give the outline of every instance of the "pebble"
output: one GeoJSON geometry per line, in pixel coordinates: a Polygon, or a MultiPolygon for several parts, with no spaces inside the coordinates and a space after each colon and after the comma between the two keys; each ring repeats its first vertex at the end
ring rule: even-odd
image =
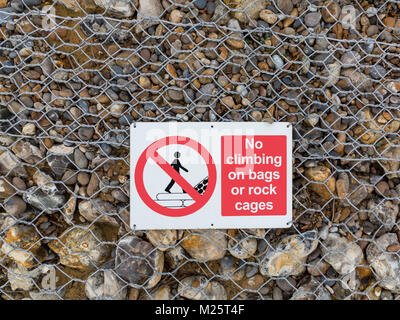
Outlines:
{"type": "Polygon", "coordinates": [[[115,217],[113,217],[117,214],[117,209],[114,205],[107,201],[103,200],[99,198],[89,200],[81,201],[78,206],[79,211],[80,215],[84,217],[87,221],[91,222],[95,221],[109,224],[118,227],[119,225],[115,217]]]}
{"type": "Polygon", "coordinates": [[[123,18],[127,18],[132,16],[134,12],[134,8],[132,6],[130,1],[128,0],[118,0],[114,1],[106,0],[94,0],[95,4],[100,7],[107,10],[107,14],[108,13],[116,17],[123,18]]]}
{"type": "Polygon", "coordinates": [[[178,289],[178,293],[183,297],[192,300],[227,300],[227,295],[225,289],[221,284],[216,281],[209,281],[206,277],[202,276],[194,276],[185,278],[180,281],[178,289]]]}
{"type": "Polygon", "coordinates": [[[362,263],[364,257],[361,249],[357,243],[352,242],[336,233],[330,233],[327,238],[323,241],[323,245],[321,248],[325,261],[333,267],[335,271],[342,275],[346,275],[352,272],[356,267],[362,263]]]}
{"type": "Polygon", "coordinates": [[[260,18],[269,24],[273,25],[274,24],[277,22],[278,18],[272,11],[265,9],[260,12],[260,18]]]}
{"type": "Polygon", "coordinates": [[[35,187],[31,187],[23,193],[23,200],[27,203],[36,208],[49,214],[57,212],[65,204],[66,200],[65,195],[61,194],[48,194],[41,190],[35,187]]]}
{"type": "Polygon", "coordinates": [[[196,0],[193,2],[197,9],[201,10],[205,9],[206,5],[207,7],[207,3],[208,1],[206,0],[196,0]]]}
{"type": "Polygon", "coordinates": [[[119,240],[117,248],[115,262],[117,274],[127,281],[132,284],[142,284],[146,286],[146,288],[152,288],[160,281],[162,272],[164,265],[164,256],[162,252],[154,249],[154,247],[149,243],[137,237],[129,236],[119,240]]]}
{"type": "Polygon", "coordinates": [[[239,259],[247,259],[255,254],[255,253],[257,249],[257,240],[254,238],[250,238],[243,236],[237,235],[233,238],[229,239],[228,243],[229,253],[233,256],[239,259]]]}
{"type": "Polygon", "coordinates": [[[111,270],[106,270],[95,273],[86,280],[85,289],[86,297],[91,300],[125,300],[127,295],[127,287],[124,282],[119,279],[115,273],[111,270]]]}
{"type": "Polygon", "coordinates": [[[366,250],[366,256],[368,262],[374,270],[377,275],[379,281],[379,285],[384,288],[393,292],[398,293],[400,292],[400,279],[399,275],[400,267],[400,260],[397,254],[386,252],[387,248],[392,245],[400,245],[396,234],[392,233],[386,233],[379,237],[369,244],[366,250]]]}
{"type": "Polygon", "coordinates": [[[227,246],[227,239],[225,234],[223,230],[198,230],[194,229],[191,234],[186,234],[183,239],[181,243],[182,247],[187,251],[192,258],[206,262],[206,261],[210,261],[222,259],[225,255],[227,246]]]}
{"type": "Polygon", "coordinates": [[[59,257],[62,265],[78,270],[85,271],[98,268],[109,257],[110,251],[109,245],[104,243],[106,239],[104,233],[100,227],[93,225],[75,225],[66,230],[63,234],[59,236],[57,240],[51,240],[48,245],[59,257]]]}
{"type": "Polygon", "coordinates": [[[4,205],[3,205],[6,212],[11,215],[18,215],[24,212],[26,212],[25,211],[27,207],[25,202],[18,196],[14,196],[5,201],[4,205]]]}
{"type": "Polygon", "coordinates": [[[309,12],[311,13],[307,13],[304,18],[305,24],[309,27],[316,27],[320,22],[322,16],[321,15],[319,12],[309,12]]]}
{"type": "Polygon", "coordinates": [[[317,232],[315,231],[310,231],[299,235],[298,234],[285,237],[276,244],[275,248],[269,248],[261,262],[260,269],[260,274],[270,277],[286,277],[290,275],[298,275],[304,272],[305,268],[304,265],[308,255],[312,253],[318,247],[317,232]]]}
{"type": "Polygon", "coordinates": [[[86,169],[88,166],[88,160],[85,156],[83,152],[78,149],[75,149],[74,154],[74,161],[77,167],[81,169],[86,169]]]}
{"type": "Polygon", "coordinates": [[[293,4],[292,0],[277,0],[277,5],[278,7],[284,14],[289,15],[292,11],[294,7],[293,8],[293,4]]]}
{"type": "Polygon", "coordinates": [[[177,240],[177,232],[174,230],[151,230],[146,233],[147,238],[153,246],[158,248],[159,250],[164,251],[168,250],[170,248],[176,244],[177,240]]]}
{"type": "Polygon", "coordinates": [[[40,237],[35,228],[36,227],[25,225],[19,224],[15,224],[9,228],[7,234],[3,243],[1,247],[1,252],[17,263],[19,265],[25,268],[32,268],[36,266],[39,261],[37,257],[38,252],[41,245],[40,237]]]}

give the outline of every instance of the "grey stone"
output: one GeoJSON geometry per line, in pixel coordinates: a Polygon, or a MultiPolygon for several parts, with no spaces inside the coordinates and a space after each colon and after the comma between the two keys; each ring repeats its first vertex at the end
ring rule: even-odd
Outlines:
{"type": "Polygon", "coordinates": [[[164,264],[164,257],[163,253],[157,250],[149,243],[137,237],[129,236],[119,240],[116,252],[115,265],[115,271],[125,280],[132,284],[146,285],[147,288],[152,288],[158,283],[161,278],[161,274],[164,264]]]}
{"type": "Polygon", "coordinates": [[[66,200],[65,195],[60,194],[56,194],[50,195],[41,190],[36,187],[32,187],[24,192],[23,196],[23,200],[27,203],[40,210],[50,214],[57,211],[65,204],[66,200]]]}
{"type": "Polygon", "coordinates": [[[7,213],[11,215],[18,215],[26,211],[26,203],[18,196],[14,196],[10,198],[4,203],[4,208],[7,213]]]}

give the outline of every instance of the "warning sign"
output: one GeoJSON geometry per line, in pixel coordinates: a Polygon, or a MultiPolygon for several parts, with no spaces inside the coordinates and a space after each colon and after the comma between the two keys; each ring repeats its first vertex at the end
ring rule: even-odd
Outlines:
{"type": "Polygon", "coordinates": [[[291,125],[287,123],[270,124],[266,123],[241,122],[241,123],[137,123],[131,126],[131,227],[138,230],[153,229],[220,228],[282,228],[290,226],[292,193],[291,175],[292,147],[291,125]]]}
{"type": "Polygon", "coordinates": [[[222,216],[248,216],[285,215],[287,206],[286,200],[287,178],[287,168],[286,153],[287,137],[282,135],[278,136],[272,136],[261,135],[257,136],[222,136],[221,195],[221,208],[222,216]]]}

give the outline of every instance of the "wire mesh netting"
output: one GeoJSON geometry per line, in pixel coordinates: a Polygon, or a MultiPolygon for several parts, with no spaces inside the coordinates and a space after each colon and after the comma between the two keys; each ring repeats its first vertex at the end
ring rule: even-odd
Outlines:
{"type": "Polygon", "coordinates": [[[400,1],[228,0],[0,0],[0,299],[396,299],[400,291],[399,195],[400,15],[400,1]],[[293,226],[287,229],[201,230],[173,230],[138,232],[129,227],[129,126],[137,121],[197,121],[287,121],[293,124],[293,226]]]}

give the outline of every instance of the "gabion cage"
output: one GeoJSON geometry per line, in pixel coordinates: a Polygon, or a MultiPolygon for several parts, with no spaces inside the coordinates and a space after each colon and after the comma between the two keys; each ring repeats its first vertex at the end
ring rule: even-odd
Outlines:
{"type": "Polygon", "coordinates": [[[399,222],[400,98],[400,1],[299,0],[57,0],[0,0],[0,299],[295,299],[397,299],[400,289],[399,222]],[[293,124],[293,225],[287,229],[204,230],[173,230],[138,232],[129,228],[129,125],[137,121],[179,121],[287,121],[293,124]]]}

